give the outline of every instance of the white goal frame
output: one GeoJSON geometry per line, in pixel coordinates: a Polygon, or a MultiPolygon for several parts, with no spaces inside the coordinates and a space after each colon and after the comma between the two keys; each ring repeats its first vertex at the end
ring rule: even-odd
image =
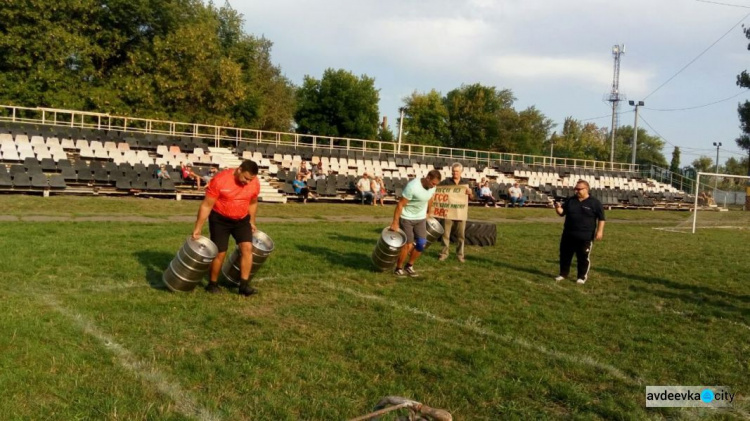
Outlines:
{"type": "Polygon", "coordinates": [[[703,175],[718,177],[729,178],[734,178],[750,180],[750,176],[744,176],[725,174],[710,173],[698,172],[696,176],[695,190],[694,195],[695,195],[693,211],[693,218],[692,231],[693,235],[696,231],[696,227],[698,208],[698,198],[700,190],[700,177],[703,175]]]}

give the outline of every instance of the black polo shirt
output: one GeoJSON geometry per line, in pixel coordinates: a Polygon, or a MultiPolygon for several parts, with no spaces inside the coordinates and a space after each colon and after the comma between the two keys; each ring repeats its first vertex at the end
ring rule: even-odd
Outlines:
{"type": "Polygon", "coordinates": [[[591,196],[581,202],[577,196],[572,196],[565,201],[562,206],[566,219],[565,219],[563,235],[580,240],[589,241],[594,239],[598,221],[605,221],[604,209],[600,201],[591,196]]]}

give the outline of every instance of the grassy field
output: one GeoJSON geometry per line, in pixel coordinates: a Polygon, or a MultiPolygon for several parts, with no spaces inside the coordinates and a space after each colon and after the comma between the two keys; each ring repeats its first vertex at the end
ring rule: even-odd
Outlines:
{"type": "MultiPolygon", "coordinates": [[[[493,247],[467,247],[467,262],[439,261],[435,244],[416,265],[422,277],[402,279],[372,271],[369,255],[394,208],[339,205],[260,204],[258,226],[276,241],[276,249],[257,276],[258,295],[245,300],[227,289],[215,297],[200,291],[172,294],[161,286],[161,274],[191,230],[198,202],[94,197],[37,197],[4,195],[0,197],[0,244],[2,248],[0,356],[0,405],[4,419],[173,419],[340,420],[366,414],[383,395],[399,395],[450,411],[456,420],[539,419],[743,419],[750,413],[750,264],[748,257],[750,230],[706,229],[692,235],[653,229],[683,225],[690,216],[685,212],[611,211],[604,241],[594,246],[590,281],[584,286],[554,280],[561,221],[548,209],[470,209],[470,218],[497,222],[499,243],[493,247]],[[645,409],[646,385],[726,385],[740,394],[733,410],[645,409]]],[[[749,225],[746,212],[706,213],[705,220],[727,225],[749,225]]]]}

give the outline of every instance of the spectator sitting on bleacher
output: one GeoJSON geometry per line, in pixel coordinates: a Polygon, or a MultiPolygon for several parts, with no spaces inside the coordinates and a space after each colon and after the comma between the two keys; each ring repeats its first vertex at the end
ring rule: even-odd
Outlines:
{"type": "Polygon", "coordinates": [[[489,181],[484,181],[480,188],[479,200],[485,202],[485,207],[489,207],[490,201],[496,208],[499,207],[495,199],[492,194],[492,192],[489,186],[489,181]]]}
{"type": "Polygon", "coordinates": [[[171,179],[171,178],[164,164],[161,164],[159,168],[156,172],[156,178],[159,179],[171,179]]]}
{"type": "Polygon", "coordinates": [[[209,174],[203,177],[204,184],[207,185],[214,176],[218,173],[218,169],[216,167],[212,166],[209,170],[209,174]]]}
{"type": "Polygon", "coordinates": [[[384,198],[386,193],[384,185],[381,177],[377,176],[372,179],[371,185],[371,189],[373,193],[374,197],[373,202],[374,207],[379,200],[381,206],[384,206],[384,198]]]}
{"type": "Polygon", "coordinates": [[[357,183],[356,188],[362,200],[363,204],[369,201],[374,204],[374,197],[372,191],[371,185],[371,181],[367,172],[365,172],[362,177],[357,183]]]}
{"type": "Polygon", "coordinates": [[[298,197],[302,200],[303,204],[306,204],[310,193],[303,174],[298,172],[296,178],[292,183],[295,193],[300,196],[298,197]]]}
{"type": "Polygon", "coordinates": [[[523,207],[525,202],[525,198],[524,198],[522,189],[519,187],[519,183],[516,182],[508,191],[509,196],[511,203],[511,207],[515,207],[517,203],[519,207],[523,207]]]}
{"type": "Polygon", "coordinates": [[[319,162],[316,166],[316,164],[313,165],[312,172],[314,174],[314,178],[317,180],[325,179],[326,177],[326,171],[324,167],[323,162],[319,162]]]}
{"type": "Polygon", "coordinates": [[[197,188],[201,190],[201,177],[196,174],[192,169],[192,166],[188,165],[181,164],[181,170],[183,181],[187,181],[191,180],[195,181],[197,188]]]}
{"type": "Polygon", "coordinates": [[[310,178],[311,174],[312,174],[310,170],[310,169],[307,168],[307,162],[305,161],[301,161],[300,166],[297,172],[298,176],[299,174],[303,175],[303,180],[305,181],[310,178]]]}

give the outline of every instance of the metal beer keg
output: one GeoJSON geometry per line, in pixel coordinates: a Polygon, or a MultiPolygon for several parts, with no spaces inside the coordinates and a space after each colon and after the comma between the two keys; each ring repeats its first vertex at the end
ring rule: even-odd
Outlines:
{"type": "MultiPolygon", "coordinates": [[[[268,235],[261,231],[256,231],[253,235],[252,243],[253,245],[253,256],[251,272],[248,280],[252,279],[254,276],[263,265],[274,249],[274,242],[268,235]]],[[[240,266],[241,254],[240,250],[237,246],[230,257],[225,260],[222,266],[222,273],[227,280],[236,285],[239,285],[241,279],[240,274],[240,266]]]]}
{"type": "Polygon", "coordinates": [[[444,232],[444,228],[438,219],[430,217],[426,218],[427,243],[424,249],[427,249],[433,242],[440,241],[442,237],[444,232]]]}
{"type": "Polygon", "coordinates": [[[209,271],[211,263],[218,253],[218,249],[214,243],[208,238],[204,237],[194,240],[190,235],[177,253],[176,257],[171,261],[168,267],[163,274],[163,281],[170,290],[175,291],[190,292],[197,286],[209,271]]]}
{"type": "Polygon", "coordinates": [[[393,270],[397,262],[401,249],[406,243],[406,234],[401,230],[391,231],[387,226],[382,232],[374,250],[371,256],[372,261],[378,271],[384,272],[385,271],[393,270]]]}

